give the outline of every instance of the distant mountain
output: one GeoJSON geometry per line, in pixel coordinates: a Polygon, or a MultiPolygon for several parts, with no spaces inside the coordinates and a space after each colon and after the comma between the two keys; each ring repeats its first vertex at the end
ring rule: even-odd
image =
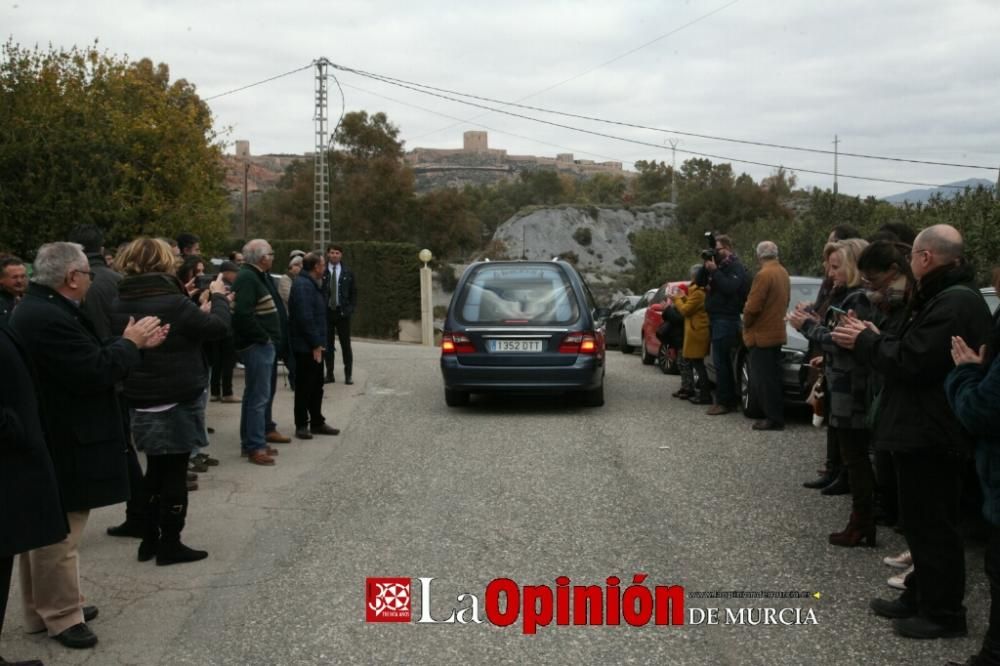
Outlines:
{"type": "MultiPolygon", "coordinates": [[[[955,189],[951,187],[938,187],[936,188],[920,189],[912,190],[902,193],[884,197],[883,200],[894,204],[901,204],[905,202],[914,203],[924,203],[928,201],[932,195],[940,193],[944,197],[952,196],[963,189],[955,189]]],[[[962,188],[969,187],[974,189],[978,186],[982,186],[988,189],[993,189],[995,186],[993,182],[989,180],[980,178],[973,178],[946,184],[962,188]]]]}

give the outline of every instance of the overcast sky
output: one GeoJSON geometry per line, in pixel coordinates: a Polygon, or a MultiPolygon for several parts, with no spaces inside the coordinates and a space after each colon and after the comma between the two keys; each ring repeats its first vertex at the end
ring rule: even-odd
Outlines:
{"type": "MultiPolygon", "coordinates": [[[[700,134],[827,149],[838,134],[842,151],[994,167],[993,171],[899,163],[840,157],[840,173],[940,184],[975,177],[996,181],[1000,158],[1000,7],[998,0],[734,0],[591,1],[423,2],[378,0],[197,2],[186,0],[71,1],[65,0],[8,0],[0,9],[0,30],[20,45],[84,46],[96,40],[109,52],[168,63],[173,77],[189,79],[204,98],[301,67],[322,56],[345,66],[446,89],[606,119],[700,134]],[[626,56],[630,50],[667,35],[626,56]]],[[[645,146],[590,135],[476,109],[338,71],[347,110],[386,111],[408,147],[460,147],[462,131],[488,128],[490,146],[518,154],[552,155],[570,151],[579,159],[620,160],[629,168],[638,159],[670,160],[668,138],[678,139],[678,164],[687,150],[802,169],[833,171],[833,157],[611,126],[527,111],[521,113],[655,145],[645,146]]],[[[313,150],[313,73],[310,69],[208,102],[228,141],[249,139],[252,153],[299,153],[313,150]]],[[[915,187],[841,178],[842,193],[883,196],[915,187]]],[[[800,185],[830,187],[833,177],[799,172],[800,185]]],[[[331,81],[330,112],[334,123],[340,114],[341,96],[331,81]]],[[[762,178],[772,169],[734,162],[734,169],[762,178]]]]}

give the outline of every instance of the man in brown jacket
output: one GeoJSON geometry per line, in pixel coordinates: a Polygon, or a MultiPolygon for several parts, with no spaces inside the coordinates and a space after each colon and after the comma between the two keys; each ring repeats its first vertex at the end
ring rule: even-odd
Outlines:
{"type": "Polygon", "coordinates": [[[749,352],[751,394],[755,396],[766,418],[756,421],[751,427],[755,430],[782,430],[784,426],[784,412],[781,370],[781,350],[786,341],[785,318],[790,298],[790,281],[788,273],[778,260],[778,248],[774,242],[764,240],[756,246],[756,255],[761,268],[754,278],[743,312],[743,341],[749,352]]]}

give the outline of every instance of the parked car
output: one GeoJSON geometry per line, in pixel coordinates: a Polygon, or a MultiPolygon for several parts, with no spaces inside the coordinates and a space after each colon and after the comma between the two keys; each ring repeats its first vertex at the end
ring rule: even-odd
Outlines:
{"type": "Polygon", "coordinates": [[[610,314],[604,322],[606,334],[606,343],[608,347],[618,346],[620,339],[622,320],[634,310],[641,297],[637,295],[628,295],[617,300],[610,306],[610,314]]]}
{"type": "MultiPolygon", "coordinates": [[[[786,400],[795,403],[803,403],[808,396],[811,387],[808,383],[808,368],[807,364],[808,340],[786,322],[787,343],[782,347],[782,382],[786,400]]],[[[750,368],[746,349],[741,343],[735,352],[733,365],[736,385],[740,396],[742,411],[749,418],[759,418],[763,416],[757,399],[750,389],[749,380],[750,368]]],[[[818,278],[799,276],[791,276],[791,296],[788,308],[790,313],[800,301],[814,302],[818,294],[822,281],[818,278]]],[[[714,383],[716,379],[716,370],[710,353],[705,362],[709,380],[714,383]]]]}
{"type": "Polygon", "coordinates": [[[642,344],[640,350],[642,364],[649,365],[659,362],[668,367],[664,372],[677,373],[677,355],[679,350],[665,347],[656,335],[657,330],[663,322],[662,312],[666,309],[673,306],[672,302],[667,296],[668,290],[688,283],[684,281],[665,282],[651,297],[643,320],[641,332],[642,344]]]}
{"type": "Polygon", "coordinates": [[[649,290],[640,298],[632,312],[623,318],[619,334],[619,348],[622,353],[629,354],[641,345],[642,326],[644,321],[646,309],[652,297],[658,289],[654,288],[649,290]]]}
{"type": "Polygon", "coordinates": [[[980,289],[989,307],[991,313],[996,313],[999,305],[1000,307],[1000,296],[998,296],[994,287],[988,287],[980,289]]]}
{"type": "Polygon", "coordinates": [[[605,340],[603,329],[595,323],[610,314],[607,308],[597,308],[589,287],[574,267],[563,261],[485,261],[471,264],[460,279],[445,318],[440,364],[443,376],[446,404],[453,407],[467,405],[471,393],[554,392],[575,392],[586,406],[599,406],[604,404],[605,340]]]}

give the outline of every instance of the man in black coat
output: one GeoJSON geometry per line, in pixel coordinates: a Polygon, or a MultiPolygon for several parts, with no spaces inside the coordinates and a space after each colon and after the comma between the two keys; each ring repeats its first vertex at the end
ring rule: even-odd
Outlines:
{"type": "Polygon", "coordinates": [[[0,329],[5,328],[16,305],[24,295],[28,282],[26,267],[22,260],[12,255],[0,257],[0,329]]]}
{"type": "Polygon", "coordinates": [[[847,316],[833,334],[834,343],[853,351],[856,358],[884,376],[884,383],[874,437],[880,448],[891,451],[897,472],[902,528],[913,557],[914,571],[906,578],[906,589],[897,600],[872,599],[870,606],[877,615],[894,619],[895,633],[910,638],[941,638],[967,635],[964,601],[965,557],[958,525],[962,473],[974,443],[953,414],[946,399],[944,382],[952,367],[951,338],[959,335],[975,349],[989,340],[991,325],[990,313],[979,291],[974,288],[974,271],[963,259],[963,240],[958,231],[949,225],[936,225],[923,230],[914,241],[909,263],[917,284],[909,319],[896,334],[882,334],[872,325],[847,316]]]}
{"type": "Polygon", "coordinates": [[[84,300],[93,278],[87,258],[76,243],[43,244],[36,257],[34,281],[11,319],[10,326],[23,342],[37,381],[42,426],[52,459],[70,533],[62,542],[27,552],[20,557],[19,572],[28,632],[46,630],[66,647],[91,648],[98,640],[84,622],[79,581],[78,546],[91,509],[121,502],[128,498],[126,442],[115,385],[141,360],[140,350],[161,344],[168,331],[153,316],[128,324],[121,338],[100,339],[79,304],[84,300]]]}
{"type": "Polygon", "coordinates": [[[20,348],[10,331],[0,330],[0,365],[4,370],[4,381],[0,382],[0,506],[4,507],[0,514],[0,634],[2,629],[6,609],[14,555],[59,542],[65,538],[68,528],[61,503],[51,460],[42,435],[34,384],[20,348]]]}
{"type": "Polygon", "coordinates": [[[301,271],[292,284],[289,299],[289,339],[297,371],[294,406],[295,430],[296,437],[300,439],[311,439],[313,434],[337,435],[340,431],[326,424],[322,412],[323,386],[323,355],[327,338],[327,324],[326,319],[327,299],[322,288],[322,277],[325,271],[325,261],[320,253],[312,253],[304,257],[301,271]]]}
{"type": "Polygon", "coordinates": [[[327,299],[328,339],[326,362],[326,382],[334,382],[335,341],[334,333],[340,342],[343,359],[346,384],[352,384],[353,355],[351,347],[350,324],[357,302],[357,290],[354,275],[342,262],[343,250],[340,245],[332,244],[327,249],[327,268],[323,275],[323,289],[327,299]]]}

